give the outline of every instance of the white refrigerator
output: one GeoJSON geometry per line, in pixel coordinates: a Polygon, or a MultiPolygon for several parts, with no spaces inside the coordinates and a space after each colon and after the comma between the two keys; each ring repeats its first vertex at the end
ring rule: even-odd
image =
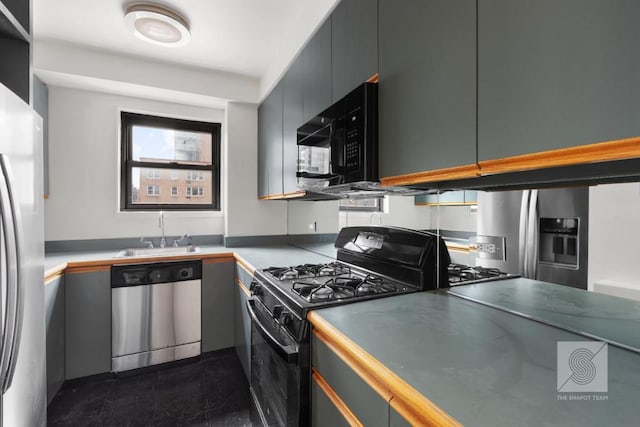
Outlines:
{"type": "Polygon", "coordinates": [[[0,419],[3,427],[29,427],[46,425],[46,364],[44,298],[44,221],[42,121],[32,108],[4,86],[0,84],[0,272],[1,312],[0,385],[2,392],[0,419]]]}

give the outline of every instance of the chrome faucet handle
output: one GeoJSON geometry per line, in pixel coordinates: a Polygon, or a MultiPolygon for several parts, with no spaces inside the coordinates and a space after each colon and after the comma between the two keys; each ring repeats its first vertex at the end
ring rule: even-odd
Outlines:
{"type": "Polygon", "coordinates": [[[153,243],[151,240],[146,241],[144,237],[141,237],[140,240],[143,244],[147,245],[147,248],[153,249],[154,248],[153,243]]]}
{"type": "Polygon", "coordinates": [[[192,245],[192,239],[190,235],[188,234],[184,234],[184,235],[177,239],[174,239],[173,241],[173,245],[174,247],[178,247],[180,242],[181,242],[186,239],[187,239],[187,245],[192,245]]]}

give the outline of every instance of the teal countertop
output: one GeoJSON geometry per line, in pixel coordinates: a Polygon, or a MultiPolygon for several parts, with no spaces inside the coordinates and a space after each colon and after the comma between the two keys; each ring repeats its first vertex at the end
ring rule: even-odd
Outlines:
{"type": "Polygon", "coordinates": [[[521,278],[452,287],[448,293],[510,312],[519,314],[544,323],[561,327],[571,331],[589,335],[594,338],[607,341],[640,352],[640,302],[613,296],[605,295],[559,285],[521,278]]]}
{"type": "Polygon", "coordinates": [[[583,336],[444,293],[424,292],[323,309],[316,312],[333,326],[419,392],[461,423],[471,426],[565,426],[639,425],[640,408],[637,404],[640,393],[640,354],[608,345],[608,387],[607,400],[594,400],[593,394],[586,394],[593,400],[570,400],[569,394],[557,392],[557,344],[562,341],[590,341],[583,336]]]}
{"type": "MultiPolygon", "coordinates": [[[[332,257],[328,247],[333,245],[317,244],[311,245],[313,251],[299,247],[289,245],[273,246],[240,247],[208,246],[200,246],[200,254],[236,253],[257,269],[273,266],[288,266],[294,264],[331,262],[335,257],[335,249],[332,257]]],[[[47,271],[59,265],[70,262],[109,260],[115,259],[122,260],[126,257],[117,257],[118,251],[109,251],[73,252],[45,254],[44,270],[47,271]]],[[[163,257],[159,255],[153,255],[154,260],[163,257]]]]}

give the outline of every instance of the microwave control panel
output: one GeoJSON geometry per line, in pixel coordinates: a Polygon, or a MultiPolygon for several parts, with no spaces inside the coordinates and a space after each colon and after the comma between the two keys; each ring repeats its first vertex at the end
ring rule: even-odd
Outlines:
{"type": "Polygon", "coordinates": [[[357,172],[360,168],[361,162],[361,137],[362,131],[361,108],[358,107],[348,113],[345,119],[345,162],[344,166],[349,173],[357,172]]]}

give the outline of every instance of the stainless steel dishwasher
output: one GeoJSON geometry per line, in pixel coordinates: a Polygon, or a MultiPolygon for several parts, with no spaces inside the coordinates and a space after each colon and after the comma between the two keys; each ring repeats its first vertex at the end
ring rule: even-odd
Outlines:
{"type": "Polygon", "coordinates": [[[116,266],[112,267],[111,281],[112,293],[112,372],[119,372],[197,356],[201,354],[201,286],[202,268],[201,261],[172,262],[116,266]]]}

